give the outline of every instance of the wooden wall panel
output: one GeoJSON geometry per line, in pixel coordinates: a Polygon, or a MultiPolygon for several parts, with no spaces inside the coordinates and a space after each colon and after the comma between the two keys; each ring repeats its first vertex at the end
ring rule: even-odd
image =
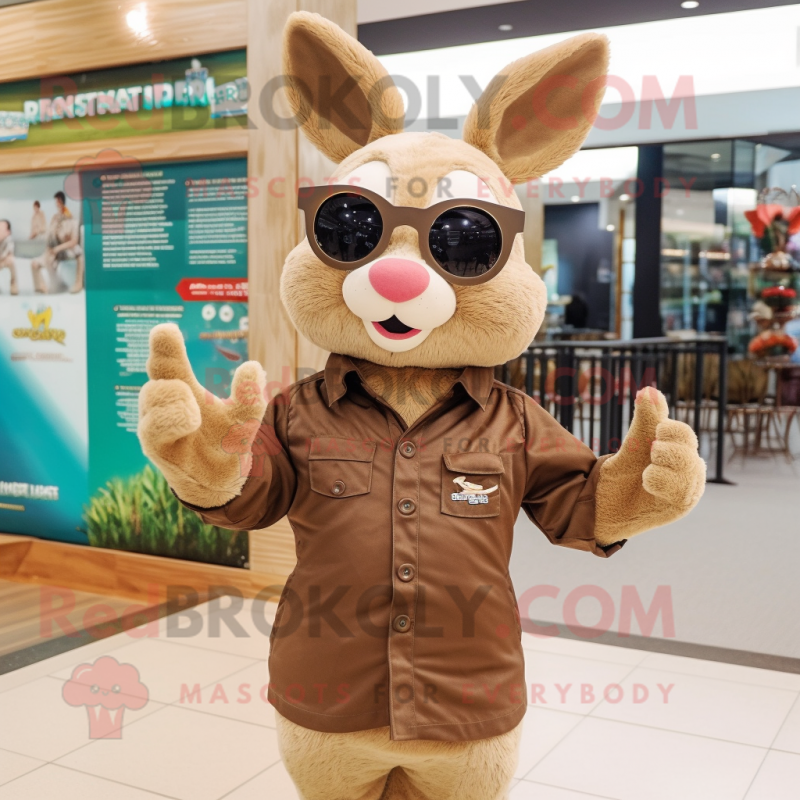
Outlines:
{"type": "MultiPolygon", "coordinates": [[[[320,180],[330,175],[333,167],[296,129],[278,130],[269,126],[255,108],[250,117],[257,127],[251,131],[249,154],[249,176],[256,178],[260,190],[258,197],[250,201],[249,220],[249,271],[250,323],[249,346],[251,357],[260,361],[267,371],[269,383],[274,389],[296,379],[323,367],[328,354],[297,334],[280,301],[279,293],[280,273],[286,256],[304,234],[297,205],[295,187],[300,176],[320,180]],[[282,180],[270,192],[270,182],[277,178],[282,180]]],[[[250,0],[248,70],[253,96],[259,96],[261,88],[280,72],[282,30],[289,13],[296,10],[314,11],[335,22],[352,35],[356,34],[356,0],[250,0]]],[[[294,538],[288,522],[282,520],[271,528],[250,533],[250,569],[287,576],[295,562],[294,538]]],[[[275,95],[275,111],[281,116],[290,116],[283,92],[275,95]]]]}
{"type": "MultiPolygon", "coordinates": [[[[0,62],[0,82],[93,70],[136,63],[178,58],[245,47],[247,43],[248,0],[159,0],[152,2],[137,0],[42,0],[32,3],[0,8],[0,29],[3,33],[3,53],[0,62]],[[131,11],[136,16],[131,19],[138,25],[132,27],[127,20],[131,11]]],[[[262,5],[272,5],[272,0],[261,0],[262,5]]]]}
{"type": "MultiPolygon", "coordinates": [[[[40,146],[3,152],[0,148],[0,173],[69,169],[82,157],[95,156],[102,150],[110,149],[127,158],[133,157],[143,162],[188,160],[190,159],[247,156],[249,137],[248,131],[239,129],[209,129],[144,135],[87,142],[40,146]]],[[[105,157],[103,163],[111,163],[105,157]]]]}
{"type": "Polygon", "coordinates": [[[25,583],[44,584],[142,601],[165,600],[168,587],[184,586],[192,589],[199,595],[208,594],[211,587],[230,586],[248,597],[254,597],[265,588],[280,586],[285,576],[249,570],[60,542],[50,541],[28,537],[13,537],[0,534],[0,579],[25,583]]]}
{"type": "MultiPolygon", "coordinates": [[[[280,129],[267,123],[254,101],[250,115],[254,128],[250,130],[248,173],[259,189],[249,201],[248,222],[250,331],[249,336],[249,356],[264,365],[272,389],[294,382],[295,374],[295,330],[280,300],[279,291],[282,266],[287,255],[296,243],[296,200],[292,191],[297,175],[297,132],[293,129],[280,129]]],[[[266,84],[281,73],[281,40],[283,27],[289,14],[295,10],[296,0],[250,0],[248,61],[247,65],[252,97],[258,98],[266,84]]],[[[274,109],[280,117],[289,117],[291,112],[284,94],[281,90],[274,96],[274,109]]]]}

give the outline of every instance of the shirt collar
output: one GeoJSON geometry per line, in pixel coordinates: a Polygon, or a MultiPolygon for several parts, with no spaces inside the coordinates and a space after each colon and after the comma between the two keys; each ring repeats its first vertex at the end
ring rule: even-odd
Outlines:
{"type": "MultiPolygon", "coordinates": [[[[347,391],[346,379],[349,374],[355,373],[360,381],[364,382],[355,364],[350,357],[340,354],[332,353],[329,357],[324,370],[324,380],[328,406],[331,406],[345,395],[347,391]]],[[[455,383],[462,386],[466,392],[483,410],[486,406],[491,392],[494,380],[494,370],[490,367],[466,366],[455,383]]]]}

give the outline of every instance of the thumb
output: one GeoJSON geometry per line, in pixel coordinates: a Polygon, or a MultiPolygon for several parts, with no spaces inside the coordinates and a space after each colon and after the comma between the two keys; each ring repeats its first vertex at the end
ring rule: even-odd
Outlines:
{"type": "Polygon", "coordinates": [[[650,461],[650,453],[652,444],[656,437],[656,430],[659,424],[669,418],[669,409],[664,395],[653,387],[645,387],[638,392],[635,399],[635,407],[629,430],[616,457],[627,462],[636,462],[641,464],[643,469],[650,461]]]}

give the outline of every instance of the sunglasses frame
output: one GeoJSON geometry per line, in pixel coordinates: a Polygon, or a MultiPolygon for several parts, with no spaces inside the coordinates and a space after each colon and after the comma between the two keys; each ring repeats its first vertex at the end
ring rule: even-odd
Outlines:
{"type": "Polygon", "coordinates": [[[487,282],[496,276],[508,261],[517,235],[523,231],[525,211],[478,199],[466,198],[450,198],[426,208],[394,205],[385,198],[369,190],[349,185],[324,185],[311,187],[303,187],[298,190],[298,206],[304,213],[307,239],[316,256],[326,265],[338,270],[351,271],[373,261],[386,250],[394,232],[400,226],[409,226],[417,230],[420,252],[425,262],[449,283],[459,285],[472,285],[487,282]],[[439,265],[430,249],[429,236],[432,225],[442,213],[453,208],[470,208],[482,211],[493,219],[501,234],[501,250],[494,265],[482,275],[466,277],[453,275],[439,265]],[[326,255],[319,246],[314,231],[315,222],[319,211],[324,202],[340,194],[352,194],[360,196],[372,202],[381,214],[383,229],[380,240],[367,257],[356,261],[340,262],[326,255]]]}

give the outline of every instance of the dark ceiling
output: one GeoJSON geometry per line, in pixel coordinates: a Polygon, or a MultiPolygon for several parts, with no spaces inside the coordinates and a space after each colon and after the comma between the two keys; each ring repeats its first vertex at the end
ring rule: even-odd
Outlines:
{"type": "Polygon", "coordinates": [[[358,40],[378,55],[423,50],[451,46],[610,26],[794,4],[793,0],[759,3],[746,0],[701,0],[698,9],[684,10],[678,0],[520,0],[520,1],[359,25],[358,40]],[[513,29],[504,33],[497,28],[501,25],[512,25],[513,29]]]}

